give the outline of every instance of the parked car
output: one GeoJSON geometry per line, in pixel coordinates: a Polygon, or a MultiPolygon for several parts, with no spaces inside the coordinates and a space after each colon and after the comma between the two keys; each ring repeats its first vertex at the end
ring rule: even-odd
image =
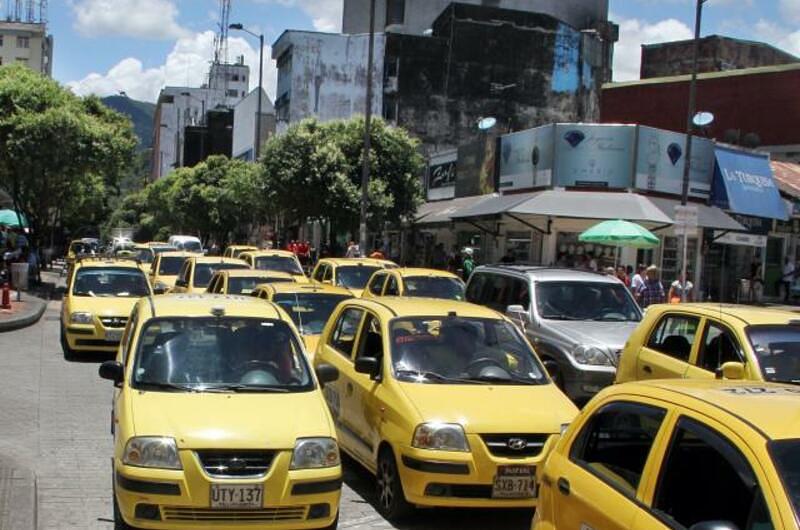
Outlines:
{"type": "Polygon", "coordinates": [[[204,292],[207,288],[211,279],[215,272],[225,270],[248,269],[248,264],[239,259],[218,257],[196,256],[197,255],[185,258],[177,277],[174,286],[170,289],[169,293],[182,293],[191,294],[204,292]]]}
{"type": "Polygon", "coordinates": [[[464,297],[465,285],[461,278],[450,272],[432,269],[418,268],[396,268],[380,270],[373,274],[362,294],[363,298],[386,296],[422,297],[463,301],[464,297]]]}
{"type": "Polygon", "coordinates": [[[391,261],[367,258],[325,258],[318,261],[311,275],[311,280],[318,283],[342,287],[349,290],[357,297],[361,296],[371,276],[379,270],[397,268],[397,264],[391,261]]]}
{"type": "Polygon", "coordinates": [[[603,388],[613,383],[620,354],[626,341],[642,318],[641,310],[623,283],[614,277],[598,273],[555,268],[505,265],[477,267],[469,280],[466,293],[467,301],[484,305],[510,316],[523,330],[556,383],[576,402],[585,402],[603,388]]]}
{"type": "Polygon", "coordinates": [[[532,526],[533,530],[601,529],[606,530],[797,530],[800,517],[800,424],[797,420],[800,405],[800,390],[796,386],[761,382],[686,380],[661,380],[615,385],[604,390],[590,402],[562,436],[539,473],[540,495],[532,526]]]}
{"type": "Polygon", "coordinates": [[[199,238],[195,236],[181,235],[174,235],[169,237],[168,242],[169,245],[174,247],[178,250],[200,253],[204,251],[202,244],[199,238]]]}
{"type": "Polygon", "coordinates": [[[155,255],[154,260],[150,267],[148,274],[148,278],[155,294],[163,294],[174,287],[184,261],[189,257],[200,256],[200,254],[181,251],[165,251],[155,255]]]}
{"type": "Polygon", "coordinates": [[[800,384],[800,316],[795,312],[746,306],[711,304],[666,304],[649,307],[644,318],[630,338],[622,354],[616,378],[617,383],[650,379],[681,378],[712,378],[742,379],[800,384]]]}
{"type": "Polygon", "coordinates": [[[244,261],[253,269],[257,270],[282,272],[292,274],[297,282],[304,283],[308,283],[309,279],[303,270],[302,265],[297,257],[293,252],[282,250],[256,250],[240,252],[239,259],[244,261]]]}
{"type": "Polygon", "coordinates": [[[262,284],[287,282],[292,283],[296,282],[295,277],[287,273],[272,271],[261,271],[248,269],[220,270],[214,273],[207,287],[206,292],[214,294],[241,295],[251,295],[257,287],[262,284]]]}

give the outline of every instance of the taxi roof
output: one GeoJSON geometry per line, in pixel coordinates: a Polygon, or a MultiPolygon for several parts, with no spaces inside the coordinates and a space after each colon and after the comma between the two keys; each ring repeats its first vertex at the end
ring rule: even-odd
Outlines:
{"type": "Polygon", "coordinates": [[[487,307],[465,302],[430,298],[414,297],[381,297],[377,298],[356,299],[356,303],[374,307],[375,309],[388,311],[397,317],[409,317],[420,316],[429,317],[448,316],[454,312],[457,317],[503,319],[502,315],[487,307]]]}
{"type": "Polygon", "coordinates": [[[400,268],[392,269],[393,272],[397,273],[402,277],[416,277],[420,276],[454,278],[460,279],[458,276],[448,271],[425,268],[415,268],[408,267],[404,268],[400,268]]]}
{"type": "Polygon", "coordinates": [[[340,295],[345,295],[349,297],[353,296],[351,291],[342,287],[328,285],[326,284],[310,283],[280,282],[260,285],[256,288],[262,288],[271,291],[275,294],[289,294],[314,293],[340,295]]]}
{"type": "Polygon", "coordinates": [[[229,295],[207,294],[171,294],[149,297],[149,302],[141,302],[140,307],[147,317],[157,317],[180,316],[191,317],[210,316],[212,308],[220,308],[224,309],[226,316],[243,317],[257,317],[286,320],[285,316],[275,305],[260,299],[242,295],[229,295]]]}
{"type": "Polygon", "coordinates": [[[204,264],[217,264],[221,263],[236,264],[240,264],[245,266],[249,268],[248,264],[242,260],[238,258],[231,258],[216,256],[207,256],[195,254],[190,254],[187,260],[193,260],[197,263],[204,264]]]}
{"type": "Polygon", "coordinates": [[[226,249],[243,249],[241,248],[258,250],[258,247],[254,245],[242,244],[231,244],[226,247],[226,249]]]}
{"type": "MultiPolygon", "coordinates": [[[[680,312],[690,312],[704,316],[717,318],[726,317],[737,319],[744,325],[786,324],[792,321],[800,322],[800,314],[785,310],[742,305],[730,304],[698,303],[680,304],[680,312]]],[[[660,306],[661,310],[675,309],[674,305],[665,304],[660,306]]]]}
{"type": "Polygon", "coordinates": [[[369,258],[346,258],[343,257],[339,258],[325,258],[318,261],[324,262],[338,266],[347,265],[390,265],[397,266],[394,262],[388,260],[369,258]]]}
{"type": "Polygon", "coordinates": [[[613,386],[611,392],[627,394],[634,393],[667,400],[691,407],[691,402],[700,402],[718,410],[720,414],[732,415],[749,424],[766,437],[773,440],[792,438],[800,438],[800,386],[788,384],[748,381],[713,380],[693,379],[673,379],[644,381],[613,386]]]}
{"type": "Polygon", "coordinates": [[[269,256],[296,257],[294,253],[290,251],[285,250],[273,249],[267,250],[259,250],[244,252],[240,255],[249,255],[254,257],[269,256]]]}
{"type": "Polygon", "coordinates": [[[159,255],[165,257],[198,257],[202,255],[196,252],[182,251],[176,250],[174,251],[168,251],[160,253],[159,255]]]}
{"type": "Polygon", "coordinates": [[[76,260],[75,266],[81,268],[108,268],[112,267],[117,268],[123,268],[140,269],[140,264],[137,260],[121,258],[107,257],[83,257],[76,260]]]}
{"type": "Polygon", "coordinates": [[[216,271],[216,274],[225,275],[232,278],[242,277],[249,278],[285,278],[294,280],[294,276],[286,272],[254,269],[247,268],[249,269],[231,269],[216,271]]]}

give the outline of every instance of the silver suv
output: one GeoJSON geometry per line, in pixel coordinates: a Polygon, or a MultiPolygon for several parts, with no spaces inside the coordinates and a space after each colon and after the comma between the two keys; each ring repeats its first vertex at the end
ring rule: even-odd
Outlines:
{"type": "Polygon", "coordinates": [[[616,369],[623,346],[642,317],[642,312],[624,284],[617,279],[604,274],[566,269],[509,265],[478,266],[468,281],[466,295],[467,301],[489,307],[506,314],[516,322],[526,334],[554,380],[570,398],[577,402],[583,402],[614,381],[616,369]]]}

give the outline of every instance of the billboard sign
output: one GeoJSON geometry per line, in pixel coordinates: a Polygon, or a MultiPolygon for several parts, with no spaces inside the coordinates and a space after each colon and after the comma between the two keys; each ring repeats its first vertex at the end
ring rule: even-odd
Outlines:
{"type": "Polygon", "coordinates": [[[567,187],[622,188],[631,188],[633,181],[635,126],[614,125],[559,124],[555,128],[555,185],[567,187]]]}
{"type": "Polygon", "coordinates": [[[450,199],[455,196],[455,191],[457,168],[457,150],[453,150],[445,152],[438,153],[431,156],[429,160],[426,185],[427,189],[427,200],[437,200],[450,199]]]}
{"type": "MultiPolygon", "coordinates": [[[[660,192],[678,195],[682,195],[683,177],[685,163],[686,135],[644,126],[639,126],[636,171],[636,189],[660,192]]],[[[689,196],[707,199],[710,195],[712,181],[714,173],[714,143],[710,140],[694,136],[692,144],[692,159],[689,186],[689,196]]]]}
{"type": "Polygon", "coordinates": [[[499,187],[500,191],[550,186],[552,182],[554,126],[550,125],[505,135],[501,138],[500,153],[499,187]]]}

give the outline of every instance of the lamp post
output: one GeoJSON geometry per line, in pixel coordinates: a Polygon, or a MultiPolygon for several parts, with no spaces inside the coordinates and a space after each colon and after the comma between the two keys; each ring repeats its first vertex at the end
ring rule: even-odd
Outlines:
{"type": "MultiPolygon", "coordinates": [[[[695,28],[692,57],[692,72],[691,76],[687,117],[687,129],[685,154],[681,201],[681,206],[687,206],[688,198],[691,166],[694,119],[696,109],[696,97],[698,66],[699,46],[702,18],[703,4],[708,0],[696,0],[696,9],[695,28]]],[[[684,226],[683,235],[681,262],[681,276],[679,280],[684,284],[681,290],[681,301],[686,302],[686,287],[688,232],[684,226]]]]}
{"type": "Polygon", "coordinates": [[[259,39],[259,76],[258,91],[257,114],[255,140],[254,157],[256,161],[259,159],[261,146],[262,118],[263,70],[263,58],[264,38],[264,34],[257,34],[243,27],[241,23],[229,24],[229,29],[243,31],[259,39]]]}
{"type": "Polygon", "coordinates": [[[366,98],[363,165],[362,164],[361,202],[360,217],[359,244],[362,248],[363,253],[369,252],[365,247],[367,243],[367,221],[368,187],[370,176],[371,129],[372,107],[372,84],[373,80],[374,42],[375,0],[370,0],[370,13],[369,32],[366,98]]]}

